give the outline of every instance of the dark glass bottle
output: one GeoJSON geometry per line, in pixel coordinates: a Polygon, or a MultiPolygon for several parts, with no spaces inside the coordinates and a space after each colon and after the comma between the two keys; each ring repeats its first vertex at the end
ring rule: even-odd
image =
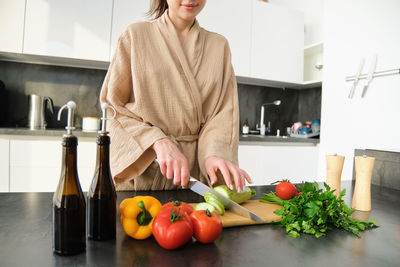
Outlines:
{"type": "Polygon", "coordinates": [[[76,254],[85,251],[86,245],[86,238],[85,227],[86,223],[85,210],[85,199],[79,182],[77,170],[77,138],[72,135],[65,135],[62,142],[63,150],[63,154],[61,176],[58,186],[53,198],[53,252],[64,255],[76,254]]]}
{"type": "Polygon", "coordinates": [[[88,193],[87,200],[88,204],[87,208],[88,222],[88,237],[95,240],[103,240],[114,239],[116,235],[116,212],[117,198],[115,189],[110,170],[109,157],[109,152],[110,138],[105,131],[99,134],[97,138],[97,159],[94,177],[93,178],[88,193]]]}

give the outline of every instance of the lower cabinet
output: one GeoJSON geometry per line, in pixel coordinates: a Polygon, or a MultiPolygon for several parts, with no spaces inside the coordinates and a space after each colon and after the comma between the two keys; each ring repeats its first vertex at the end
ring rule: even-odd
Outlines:
{"type": "Polygon", "coordinates": [[[11,142],[7,139],[1,139],[0,137],[0,192],[8,192],[9,190],[9,144],[11,142]]]}
{"type": "MultiPolygon", "coordinates": [[[[9,177],[10,182],[9,187],[9,192],[54,192],[58,184],[61,171],[62,151],[61,140],[10,140],[9,177]]],[[[81,185],[83,191],[87,191],[93,175],[96,162],[96,146],[95,139],[92,141],[78,141],[78,156],[77,154],[78,173],[81,185]]]]}
{"type": "Polygon", "coordinates": [[[297,145],[274,146],[239,145],[239,166],[247,172],[253,181],[253,185],[267,185],[276,181],[284,179],[288,179],[294,183],[299,183],[303,181],[312,181],[316,180],[318,163],[318,146],[295,146],[297,145]]]}

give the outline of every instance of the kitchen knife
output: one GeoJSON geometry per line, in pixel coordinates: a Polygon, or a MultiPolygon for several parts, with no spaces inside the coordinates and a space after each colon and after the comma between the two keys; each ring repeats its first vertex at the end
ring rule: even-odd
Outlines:
{"type": "Polygon", "coordinates": [[[365,62],[365,58],[362,58],[359,64],[356,76],[355,75],[354,81],[352,87],[350,91],[349,98],[352,98],[354,94],[356,88],[358,84],[361,73],[365,62]]]}
{"type": "Polygon", "coordinates": [[[366,94],[368,88],[373,78],[373,75],[375,71],[377,63],[377,56],[376,54],[373,58],[370,68],[367,78],[367,80],[366,84],[365,84],[363,89],[362,96],[364,98],[366,94]]]}
{"type": "Polygon", "coordinates": [[[204,196],[204,194],[208,192],[213,194],[218,197],[218,198],[225,207],[231,211],[244,217],[249,218],[256,221],[265,221],[264,219],[258,216],[254,213],[226,197],[220,193],[216,191],[204,184],[192,177],[190,177],[190,180],[188,186],[192,191],[202,196],[204,196]]]}

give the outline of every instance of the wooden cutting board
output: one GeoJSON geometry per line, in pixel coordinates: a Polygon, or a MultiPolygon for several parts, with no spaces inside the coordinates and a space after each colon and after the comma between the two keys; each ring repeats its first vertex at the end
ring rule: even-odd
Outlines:
{"type": "MultiPolygon", "coordinates": [[[[276,209],[280,209],[281,207],[280,205],[265,203],[258,200],[249,200],[244,203],[240,204],[244,207],[248,209],[264,219],[265,219],[265,222],[254,221],[248,218],[239,215],[228,210],[226,210],[224,215],[220,217],[224,228],[225,227],[229,227],[246,225],[261,224],[271,223],[273,221],[280,221],[281,217],[273,213],[276,209]]],[[[196,205],[195,203],[191,205],[196,205]]]]}

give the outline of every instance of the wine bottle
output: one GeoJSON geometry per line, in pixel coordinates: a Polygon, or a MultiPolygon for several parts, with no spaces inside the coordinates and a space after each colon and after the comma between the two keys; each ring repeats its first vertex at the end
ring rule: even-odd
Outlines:
{"type": "Polygon", "coordinates": [[[104,102],[101,107],[102,109],[102,126],[97,137],[97,158],[94,176],[90,185],[87,198],[88,232],[88,237],[95,240],[103,240],[114,239],[116,235],[116,212],[117,198],[115,189],[110,170],[109,157],[110,138],[106,129],[107,113],[109,106],[104,102]]]}
{"type": "Polygon", "coordinates": [[[65,255],[76,254],[85,251],[86,247],[86,234],[85,232],[86,218],[85,210],[86,212],[85,199],[79,181],[77,169],[77,147],[78,141],[77,137],[72,134],[73,126],[73,118],[76,105],[73,101],[70,101],[60,109],[58,115],[58,120],[60,120],[60,116],[64,108],[68,108],[68,123],[66,127],[67,133],[63,135],[62,146],[63,147],[61,176],[56,190],[53,197],[53,251],[58,254],[65,255]]]}

